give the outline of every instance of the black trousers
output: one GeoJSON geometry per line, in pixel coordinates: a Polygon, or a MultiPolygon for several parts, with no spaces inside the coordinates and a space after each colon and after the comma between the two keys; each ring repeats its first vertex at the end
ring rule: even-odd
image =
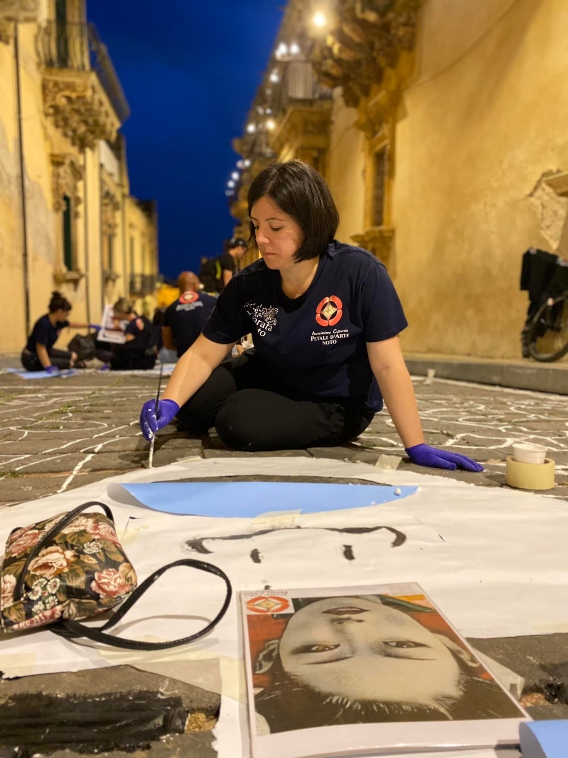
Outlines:
{"type": "Polygon", "coordinates": [[[357,437],[371,422],[375,413],[347,407],[339,402],[328,402],[278,384],[268,372],[264,362],[250,349],[238,357],[223,362],[198,391],[178,412],[178,428],[196,434],[204,434],[214,426],[221,440],[231,448],[246,451],[276,450],[339,445],[357,437]]]}
{"type": "MultiPolygon", "coordinates": [[[[47,351],[52,365],[60,369],[66,369],[70,368],[71,358],[72,352],[60,350],[53,348],[51,348],[47,351]]],[[[43,371],[44,369],[37,355],[24,350],[21,355],[21,361],[24,368],[28,371],[43,371]]]]}
{"type": "Polygon", "coordinates": [[[153,369],[157,358],[156,353],[138,350],[118,349],[110,358],[110,366],[111,370],[148,370],[153,369]]]}

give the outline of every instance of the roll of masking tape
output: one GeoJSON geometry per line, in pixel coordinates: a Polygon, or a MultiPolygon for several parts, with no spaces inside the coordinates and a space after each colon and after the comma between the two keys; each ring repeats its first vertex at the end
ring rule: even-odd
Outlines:
{"type": "Polygon", "coordinates": [[[517,488],[531,490],[545,490],[552,489],[555,484],[554,478],[555,468],[554,460],[546,459],[543,464],[522,463],[514,460],[513,456],[508,456],[506,462],[506,484],[512,487],[517,488]]]}

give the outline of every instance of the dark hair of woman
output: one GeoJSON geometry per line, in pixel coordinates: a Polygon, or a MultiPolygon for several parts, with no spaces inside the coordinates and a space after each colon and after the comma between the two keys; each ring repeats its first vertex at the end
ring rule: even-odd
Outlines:
{"type": "Polygon", "coordinates": [[[71,303],[58,291],[53,291],[51,299],[48,308],[50,313],[54,313],[60,310],[65,311],[71,311],[72,307],[71,303]]]}
{"type": "Polygon", "coordinates": [[[270,686],[255,696],[255,710],[265,718],[272,733],[325,726],[389,722],[411,722],[488,719],[497,718],[518,718],[521,712],[496,683],[473,676],[465,663],[456,657],[460,670],[459,688],[462,694],[457,698],[439,698],[434,706],[413,703],[355,700],[339,695],[320,692],[286,673],[278,656],[270,672],[270,686]]]}
{"type": "MultiPolygon", "coordinates": [[[[287,162],[273,165],[261,172],[251,184],[248,195],[248,208],[249,216],[255,203],[263,197],[267,197],[285,213],[292,217],[300,227],[304,235],[304,239],[295,256],[296,262],[317,258],[324,254],[328,245],[334,238],[339,222],[339,215],[329,188],[318,172],[307,164],[297,160],[292,160],[287,162]]],[[[254,238],[254,226],[251,221],[251,238],[254,238]]]]}

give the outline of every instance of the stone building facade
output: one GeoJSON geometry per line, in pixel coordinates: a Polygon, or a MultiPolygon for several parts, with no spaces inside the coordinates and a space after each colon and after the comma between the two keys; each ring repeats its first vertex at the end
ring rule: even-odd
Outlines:
{"type": "Polygon", "coordinates": [[[130,195],[125,143],[118,129],[129,114],[129,108],[106,48],[87,19],[85,0],[0,0],[0,277],[3,287],[3,306],[0,310],[0,353],[18,352],[24,346],[26,333],[46,308],[52,290],[59,289],[73,304],[72,319],[98,323],[104,304],[128,295],[141,307],[143,297],[153,296],[158,267],[156,207],[151,201],[140,201],[130,195]]]}
{"type": "Polygon", "coordinates": [[[246,193],[252,177],[268,162],[298,157],[316,167],[328,181],[342,218],[337,237],[369,249],[386,264],[401,297],[411,326],[403,335],[404,351],[501,358],[519,356],[519,333],[526,310],[526,294],[519,291],[521,255],[531,245],[568,257],[568,61],[568,6],[564,0],[322,0],[289,0],[269,64],[250,110],[244,133],[235,143],[243,169],[231,209],[243,231],[246,220],[246,193]]]}

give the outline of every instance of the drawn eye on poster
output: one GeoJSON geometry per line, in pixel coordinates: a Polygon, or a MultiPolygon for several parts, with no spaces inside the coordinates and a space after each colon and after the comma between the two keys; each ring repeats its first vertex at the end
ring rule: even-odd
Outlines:
{"type": "Polygon", "coordinates": [[[125,344],[125,335],[123,329],[116,329],[116,323],[114,319],[114,312],[112,306],[107,304],[104,309],[103,315],[101,321],[102,328],[98,331],[97,339],[100,341],[108,342],[116,344],[125,344]]]}
{"type": "MultiPolygon", "coordinates": [[[[510,720],[525,719],[524,712],[479,661],[472,650],[415,583],[368,588],[372,594],[359,594],[356,589],[276,590],[240,593],[245,637],[245,653],[254,756],[266,756],[277,745],[269,735],[278,735],[296,756],[322,754],[315,749],[335,742],[337,728],[354,725],[389,725],[388,729],[374,726],[373,741],[365,747],[390,748],[395,726],[403,724],[391,746],[412,745],[412,723],[424,733],[424,721],[433,726],[433,746],[444,745],[447,722],[469,722],[462,733],[478,734],[482,746],[491,744],[496,722],[503,738],[511,731],[510,720]],[[485,722],[492,724],[484,736],[485,722]]],[[[353,740],[361,746],[364,730],[353,740]]]]}

